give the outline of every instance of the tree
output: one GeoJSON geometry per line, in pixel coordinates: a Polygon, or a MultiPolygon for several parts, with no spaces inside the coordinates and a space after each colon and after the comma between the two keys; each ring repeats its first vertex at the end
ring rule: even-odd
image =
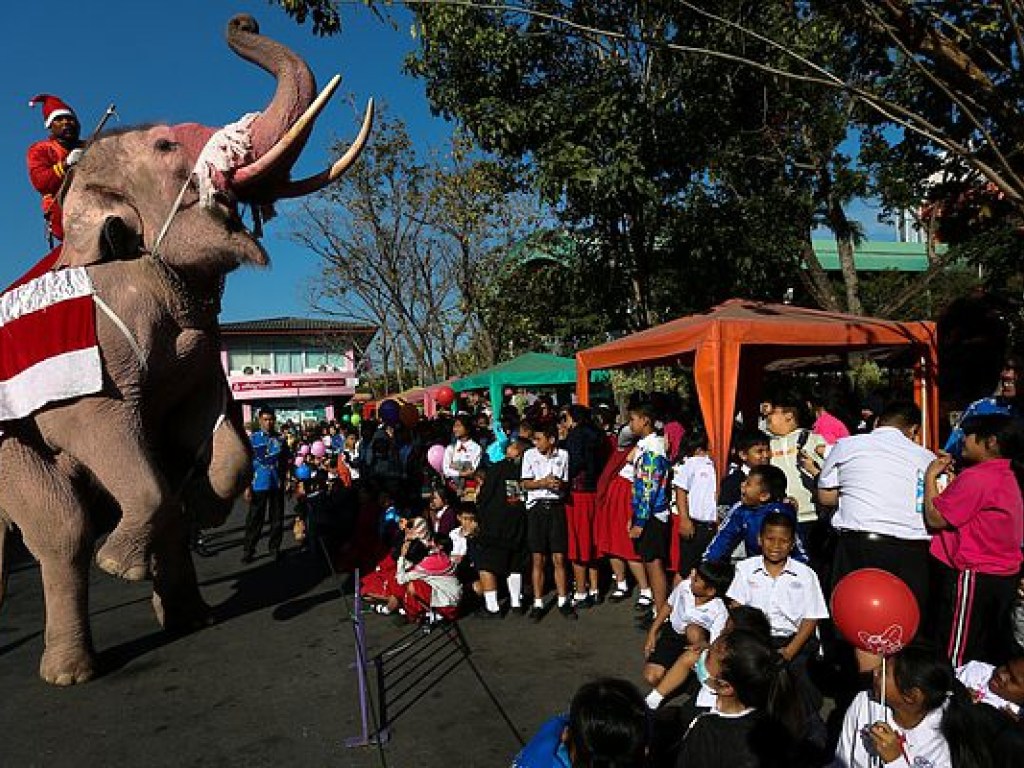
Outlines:
{"type": "Polygon", "coordinates": [[[465,142],[456,139],[446,157],[432,152],[426,159],[413,146],[403,122],[381,115],[371,145],[342,181],[302,207],[293,237],[320,258],[324,269],[311,297],[314,307],[331,314],[376,325],[382,378],[403,389],[412,384],[427,384],[451,376],[457,351],[473,339],[492,350],[475,364],[494,363],[494,353],[473,306],[480,300],[504,248],[523,233],[519,226],[533,228],[540,212],[528,209],[525,197],[509,191],[493,164],[468,152],[465,142]]]}

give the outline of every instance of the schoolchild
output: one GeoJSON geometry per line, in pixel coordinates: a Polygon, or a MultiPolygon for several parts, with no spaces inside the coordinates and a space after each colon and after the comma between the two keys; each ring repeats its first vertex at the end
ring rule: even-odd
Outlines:
{"type": "Polygon", "coordinates": [[[768,617],[772,634],[772,644],[789,666],[794,675],[803,700],[812,738],[822,741],[824,728],[819,713],[822,702],[821,695],[811,681],[808,672],[808,663],[819,647],[815,634],[818,621],[830,617],[817,574],[807,565],[791,558],[796,541],[796,523],[790,515],[774,511],[763,519],[759,543],[763,554],[747,558],[737,564],[735,577],[726,596],[737,603],[758,608],[768,617]]]}
{"type": "Polygon", "coordinates": [[[968,465],[940,494],[939,475],[951,472],[953,459],[946,453],[932,462],[925,474],[924,502],[926,523],[936,532],[930,546],[933,579],[931,613],[934,624],[934,637],[956,666],[969,659],[1000,663],[1008,657],[1011,634],[1009,623],[1010,609],[1016,595],[1022,558],[1021,546],[1024,535],[1024,504],[1018,479],[1024,469],[1020,461],[1024,454],[1024,443],[1020,429],[1011,416],[994,414],[966,420],[962,426],[964,432],[963,459],[968,465]]]}
{"type": "Polygon", "coordinates": [[[965,688],[956,679],[949,661],[936,649],[923,643],[913,643],[889,658],[885,673],[885,702],[880,704],[882,681],[881,668],[874,671],[873,691],[863,691],[856,696],[846,712],[832,768],[977,768],[991,764],[981,728],[965,688]]]}
{"type": "MultiPolygon", "coordinates": [[[[724,561],[730,559],[741,542],[743,546],[747,557],[761,554],[760,539],[761,528],[764,520],[770,514],[779,513],[789,516],[796,522],[796,513],[792,506],[785,501],[786,485],[785,475],[779,468],[767,464],[754,466],[741,484],[741,500],[730,509],[704,553],[703,559],[714,561],[724,561]]],[[[806,564],[807,556],[798,535],[793,554],[794,559],[806,564]]]]}
{"type": "Polygon", "coordinates": [[[477,496],[478,519],[480,524],[477,539],[476,563],[479,570],[485,606],[476,615],[482,618],[501,618],[498,596],[499,579],[506,579],[511,609],[522,613],[522,575],[529,570],[530,555],[526,545],[526,519],[525,498],[521,483],[522,457],[532,444],[529,440],[516,437],[506,447],[505,458],[487,468],[477,496]]]}
{"type": "Polygon", "coordinates": [[[522,487],[526,491],[527,531],[528,544],[532,555],[532,576],[534,600],[529,617],[534,621],[540,621],[544,615],[544,597],[545,568],[549,554],[553,565],[558,610],[565,618],[575,620],[578,616],[569,598],[566,565],[566,554],[568,550],[568,536],[565,498],[568,487],[568,453],[557,447],[557,425],[552,421],[547,421],[533,433],[534,447],[527,451],[523,458],[521,472],[522,487]]]}
{"type": "Polygon", "coordinates": [[[639,402],[630,409],[630,430],[639,438],[631,459],[634,471],[633,490],[631,505],[632,515],[629,533],[638,555],[643,562],[653,597],[653,611],[642,619],[643,628],[649,628],[654,616],[665,604],[668,592],[665,563],[669,555],[670,516],[668,487],[671,467],[664,438],[657,433],[655,412],[649,403],[639,402]]]}
{"type": "Polygon", "coordinates": [[[724,633],[701,654],[693,670],[701,682],[715,691],[714,703],[709,711],[696,717],[684,736],[676,764],[677,768],[792,768],[805,765],[798,757],[804,734],[804,722],[792,674],[765,639],[752,632],[736,630],[724,633]]]}
{"type": "Polygon", "coordinates": [[[679,560],[677,574],[681,576],[689,573],[700,561],[717,530],[718,516],[716,497],[717,479],[715,468],[710,456],[707,434],[702,431],[694,431],[681,438],[680,451],[683,458],[673,469],[672,482],[675,506],[673,510],[678,516],[679,560]]]}
{"type": "Polygon", "coordinates": [[[396,582],[407,589],[402,599],[402,605],[410,622],[422,620],[432,623],[440,619],[456,619],[461,595],[461,585],[455,573],[456,569],[447,551],[435,540],[428,544],[421,539],[415,539],[404,542],[396,564],[396,582]]]}
{"type": "Polygon", "coordinates": [[[675,665],[688,649],[705,647],[716,639],[726,624],[728,611],[722,599],[734,576],[732,565],[724,563],[701,562],[697,564],[688,578],[679,583],[671,592],[665,605],[658,613],[646,638],[644,648],[646,663],[643,671],[646,682],[655,687],[646,699],[649,708],[655,709],[686,680],[692,665],[675,665]]]}
{"type": "Polygon", "coordinates": [[[740,432],[733,441],[733,449],[736,455],[737,463],[733,465],[721,483],[718,499],[719,510],[728,510],[741,500],[741,486],[753,467],[770,464],[771,457],[770,438],[761,431],[740,432]]]}

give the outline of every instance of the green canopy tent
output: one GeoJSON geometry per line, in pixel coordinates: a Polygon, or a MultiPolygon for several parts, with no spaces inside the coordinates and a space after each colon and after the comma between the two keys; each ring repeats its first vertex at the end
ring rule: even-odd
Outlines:
{"type": "MultiPolygon", "coordinates": [[[[526,353],[512,360],[501,363],[493,367],[456,380],[450,384],[457,393],[472,390],[488,390],[492,407],[492,422],[496,424],[500,411],[504,388],[508,386],[517,387],[563,385],[576,385],[576,359],[540,353],[526,353]]],[[[591,371],[590,382],[608,381],[608,373],[604,371],[591,371]]]]}

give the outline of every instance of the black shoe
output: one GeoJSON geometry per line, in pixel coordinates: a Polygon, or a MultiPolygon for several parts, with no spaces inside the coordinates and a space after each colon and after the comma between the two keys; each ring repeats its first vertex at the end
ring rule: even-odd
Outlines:
{"type": "Polygon", "coordinates": [[[608,598],[609,602],[617,604],[626,600],[631,596],[632,590],[628,589],[624,590],[617,587],[609,594],[608,598]]]}
{"type": "Polygon", "coordinates": [[[649,631],[654,622],[654,616],[648,612],[637,619],[637,628],[643,631],[649,631]]]}
{"type": "Polygon", "coordinates": [[[557,608],[564,618],[571,620],[578,620],[578,614],[575,609],[569,601],[565,601],[567,602],[557,608]]]}
{"type": "Polygon", "coordinates": [[[599,593],[588,593],[588,599],[592,606],[600,605],[605,602],[605,598],[603,593],[597,592],[599,593]]]}
{"type": "Polygon", "coordinates": [[[645,595],[640,595],[637,599],[634,605],[634,609],[639,612],[648,611],[653,607],[653,598],[645,595]]]}
{"type": "Polygon", "coordinates": [[[278,562],[282,561],[285,557],[285,552],[280,550],[276,550],[269,553],[274,560],[278,562]]]}
{"type": "Polygon", "coordinates": [[[481,608],[473,613],[474,618],[489,620],[502,619],[503,615],[500,610],[498,611],[491,611],[485,608],[481,608]]]}
{"type": "Polygon", "coordinates": [[[536,606],[530,609],[528,614],[528,618],[535,623],[541,621],[544,615],[544,609],[536,606]]]}
{"type": "Polygon", "coordinates": [[[244,564],[248,564],[254,562],[254,555],[250,553],[244,553],[240,561],[244,564]]]}
{"type": "Polygon", "coordinates": [[[528,615],[530,609],[528,606],[520,604],[520,606],[512,608],[511,611],[516,613],[517,615],[524,616],[528,615]]]}

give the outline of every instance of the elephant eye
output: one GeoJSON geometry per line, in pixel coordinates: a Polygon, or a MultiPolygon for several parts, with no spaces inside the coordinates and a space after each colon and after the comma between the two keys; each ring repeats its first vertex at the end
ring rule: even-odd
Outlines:
{"type": "Polygon", "coordinates": [[[180,145],[179,143],[166,139],[160,139],[155,142],[154,147],[158,152],[171,152],[177,150],[180,145]]]}

